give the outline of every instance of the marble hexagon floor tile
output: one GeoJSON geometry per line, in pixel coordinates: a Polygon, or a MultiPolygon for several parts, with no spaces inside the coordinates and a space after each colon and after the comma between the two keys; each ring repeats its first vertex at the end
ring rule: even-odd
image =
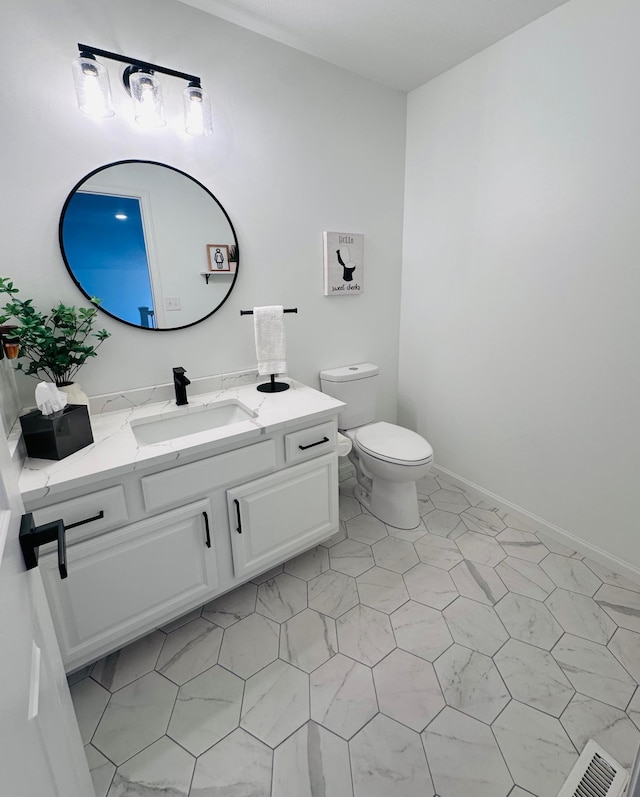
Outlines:
{"type": "Polygon", "coordinates": [[[459,597],[443,610],[443,614],[454,640],[459,644],[473,649],[490,656],[494,655],[510,636],[492,607],[464,597],[459,597]]]}
{"type": "Polygon", "coordinates": [[[309,673],[328,660],[338,652],[336,625],[334,619],[310,609],[306,609],[281,625],[280,636],[280,658],[309,673]]]}
{"type": "Polygon", "coordinates": [[[166,732],[178,690],[177,686],[156,671],[145,675],[112,695],[93,737],[92,744],[114,763],[118,766],[163,736],[166,732]]]}
{"type": "Polygon", "coordinates": [[[615,656],[635,680],[636,682],[640,683],[640,634],[626,629],[618,628],[608,643],[608,647],[615,656]]]}
{"type": "Polygon", "coordinates": [[[507,556],[504,550],[496,539],[480,533],[467,531],[456,539],[456,543],[461,551],[465,559],[485,566],[494,567],[507,556]]]}
{"type": "Polygon", "coordinates": [[[86,745],[84,749],[95,793],[95,797],[106,797],[111,785],[116,769],[115,765],[106,758],[95,748],[91,745],[86,745]]]}
{"type": "Polygon", "coordinates": [[[423,516],[423,521],[428,532],[436,535],[455,539],[465,533],[467,530],[459,515],[439,509],[435,509],[423,516]]]}
{"type": "Polygon", "coordinates": [[[238,726],[245,681],[221,667],[216,665],[180,687],[166,734],[196,757],[218,742],[238,726]]]}
{"type": "Polygon", "coordinates": [[[116,691],[154,669],[159,654],[166,637],[162,632],[156,631],[109,655],[96,663],[91,672],[92,678],[110,691],[116,691]]]}
{"type": "Polygon", "coordinates": [[[432,665],[409,653],[396,649],[373,668],[373,673],[380,711],[387,716],[419,732],[444,708],[445,703],[439,683],[432,665]]]}
{"type": "Polygon", "coordinates": [[[337,627],[338,645],[340,652],[369,666],[373,666],[396,647],[395,639],[389,619],[386,614],[359,604],[337,620],[337,627]]]}
{"type": "Polygon", "coordinates": [[[307,607],[307,582],[286,573],[283,573],[259,585],[256,603],[256,611],[269,619],[279,622],[284,622],[307,607]]]}
{"type": "Polygon", "coordinates": [[[308,607],[335,619],[354,607],[359,603],[358,593],[355,578],[332,570],[330,570],[311,580],[308,585],[308,607]]]}
{"type": "Polygon", "coordinates": [[[243,678],[247,678],[254,674],[278,657],[280,628],[278,624],[258,614],[252,614],[225,630],[219,657],[219,663],[227,669],[243,678]]]}
{"type": "Polygon", "coordinates": [[[385,524],[381,521],[369,514],[363,513],[346,522],[346,529],[348,538],[370,545],[382,539],[387,536],[387,530],[385,524]]]}
{"type": "Polygon", "coordinates": [[[616,630],[617,626],[592,598],[588,596],[558,588],[545,600],[545,604],[566,632],[606,645],[616,630]]]}
{"type": "Polygon", "coordinates": [[[355,797],[431,797],[435,795],[420,735],[380,713],[351,740],[349,744],[355,797]]]}
{"type": "Polygon", "coordinates": [[[486,723],[492,722],[510,701],[510,694],[492,659],[485,655],[458,645],[450,648],[435,662],[434,666],[447,704],[473,717],[486,723]]]}
{"type": "Polygon", "coordinates": [[[496,603],[507,593],[507,589],[499,576],[494,569],[465,560],[463,560],[449,571],[452,578],[461,596],[492,606],[496,603]]]}
{"type": "Polygon", "coordinates": [[[405,573],[419,562],[415,547],[410,543],[392,536],[389,536],[372,545],[372,550],[376,565],[380,566],[397,573],[405,573]]]}
{"type": "Polygon", "coordinates": [[[540,797],[556,797],[560,789],[578,757],[574,746],[558,720],[535,709],[513,700],[491,726],[513,779],[517,785],[540,797]]]}
{"type": "Polygon", "coordinates": [[[640,582],[631,580],[615,572],[609,568],[599,563],[589,559],[585,559],[584,562],[587,567],[606,584],[607,584],[631,591],[640,592],[640,582]]]}
{"type": "Polygon", "coordinates": [[[609,704],[618,708],[625,709],[635,690],[636,684],[628,673],[608,649],[602,645],[566,633],[553,649],[552,654],[578,692],[609,704]]]}
{"type": "Polygon", "coordinates": [[[319,797],[324,794],[328,797],[353,797],[353,793],[348,745],[346,741],[311,720],[303,726],[275,749],[273,763],[273,780],[272,797],[319,797]]]}
{"type": "Polygon", "coordinates": [[[634,723],[639,730],[640,728],[640,688],[638,688],[632,699],[627,707],[627,713],[630,718],[634,723]]]}
{"type": "Polygon", "coordinates": [[[540,563],[541,567],[558,587],[592,597],[602,584],[599,578],[581,561],[554,553],[551,553],[540,563]]]}
{"type": "Polygon", "coordinates": [[[419,558],[423,563],[439,567],[446,570],[451,570],[452,567],[463,561],[463,557],[454,541],[447,538],[432,534],[427,533],[414,543],[415,549],[419,558]]]}
{"type": "Polygon", "coordinates": [[[91,678],[86,678],[70,686],[70,691],[82,741],[85,745],[89,743],[98,725],[110,698],[110,693],[101,685],[91,678]]]}
{"type": "Polygon", "coordinates": [[[286,563],[284,567],[285,572],[298,578],[308,581],[329,569],[329,557],[328,550],[321,546],[317,546],[293,559],[286,563]]]}
{"type": "Polygon", "coordinates": [[[406,588],[405,583],[401,575],[392,571],[376,566],[367,571],[356,579],[360,603],[371,608],[390,614],[410,599],[406,588]]]}
{"type": "Polygon", "coordinates": [[[410,597],[415,601],[422,603],[435,609],[443,609],[450,603],[458,597],[458,592],[452,579],[448,572],[430,565],[420,563],[404,574],[404,578],[410,597]]]}
{"type": "Polygon", "coordinates": [[[454,513],[460,513],[469,509],[470,504],[462,491],[441,488],[440,490],[430,493],[429,498],[437,509],[454,513]]]}
{"type": "Polygon", "coordinates": [[[271,791],[273,753],[269,747],[239,728],[197,759],[189,797],[222,797],[227,794],[236,797],[270,797],[271,791]]]}
{"type": "Polygon", "coordinates": [[[345,656],[339,654],[310,674],[310,696],[311,718],[320,724],[347,740],[351,737],[376,715],[378,707],[371,669],[345,656]]]}
{"type": "Polygon", "coordinates": [[[549,652],[511,638],[494,657],[494,661],[513,698],[517,700],[554,716],[559,717],[575,693],[574,689],[553,657],[549,652]]]}
{"type": "Polygon", "coordinates": [[[202,610],[202,616],[222,628],[226,628],[254,612],[255,608],[258,586],[252,582],[248,582],[205,605],[202,610]]]}
{"type": "Polygon", "coordinates": [[[496,538],[508,556],[538,563],[548,555],[549,551],[534,534],[516,529],[507,528],[498,534],[496,538]]]}
{"type": "Polygon", "coordinates": [[[409,601],[393,613],[390,618],[398,647],[408,652],[432,662],[453,644],[453,639],[441,612],[414,601],[409,601]]]}
{"type": "Polygon", "coordinates": [[[309,720],[309,677],[293,666],[278,659],[247,680],[243,699],[240,726],[271,747],[275,747],[301,726],[309,720]]]}
{"type": "Polygon", "coordinates": [[[494,510],[474,506],[462,512],[461,518],[468,530],[486,534],[494,537],[506,528],[505,524],[494,510]]]}
{"type": "Polygon", "coordinates": [[[165,736],[137,754],[117,769],[108,797],[119,797],[123,795],[167,794],[173,797],[188,797],[193,773],[196,761],[194,757],[165,736]]]}
{"type": "Polygon", "coordinates": [[[605,584],[599,590],[593,597],[601,607],[620,627],[633,631],[640,632],[640,593],[605,584]]]}
{"type": "Polygon", "coordinates": [[[510,592],[540,601],[544,601],[555,589],[555,585],[538,564],[511,557],[502,560],[494,569],[510,592]]]}
{"type": "Polygon", "coordinates": [[[543,603],[514,593],[509,593],[495,605],[495,610],[509,633],[512,637],[537,646],[547,650],[551,649],[564,633],[562,628],[543,603]]]}
{"type": "Polygon", "coordinates": [[[217,663],[223,636],[223,630],[203,618],[196,618],[192,622],[173,631],[166,637],[156,665],[157,670],[175,683],[181,685],[217,663]]]}
{"type": "Polygon", "coordinates": [[[496,741],[489,727],[483,723],[451,708],[446,708],[427,728],[422,735],[430,769],[437,792],[442,797],[505,797],[511,793],[513,782],[496,741]]]}
{"type": "Polygon", "coordinates": [[[625,768],[631,768],[640,743],[640,732],[623,711],[584,695],[576,694],[560,718],[561,722],[577,749],[581,751],[588,740],[593,739],[625,768]]]}
{"type": "Polygon", "coordinates": [[[366,544],[351,539],[347,539],[329,549],[331,569],[355,577],[366,571],[375,564],[370,545],[366,544]]]}

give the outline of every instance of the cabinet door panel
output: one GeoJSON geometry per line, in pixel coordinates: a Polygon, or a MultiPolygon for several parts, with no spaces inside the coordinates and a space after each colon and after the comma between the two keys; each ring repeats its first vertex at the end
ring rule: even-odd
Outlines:
{"type": "Polygon", "coordinates": [[[151,629],[184,606],[191,608],[200,598],[204,601],[218,585],[214,548],[205,547],[206,536],[203,512],[210,512],[209,501],[201,501],[178,510],[134,524],[107,535],[68,547],[68,579],[60,580],[57,569],[57,557],[51,554],[41,557],[41,569],[65,663],[69,668],[96,657],[151,629]]]}
{"type": "Polygon", "coordinates": [[[235,575],[239,578],[278,563],[306,549],[335,532],[338,524],[338,499],[337,454],[330,454],[227,491],[235,575]]]}

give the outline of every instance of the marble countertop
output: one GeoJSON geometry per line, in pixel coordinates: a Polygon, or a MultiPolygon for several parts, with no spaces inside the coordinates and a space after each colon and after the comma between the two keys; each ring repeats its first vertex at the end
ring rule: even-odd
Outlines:
{"type": "Polygon", "coordinates": [[[177,407],[174,399],[100,413],[92,412],[91,421],[94,443],[59,461],[26,458],[19,475],[19,486],[25,503],[53,494],[94,483],[97,478],[105,478],[198,455],[215,454],[218,449],[234,444],[244,445],[295,423],[320,421],[330,417],[344,406],[342,402],[294,380],[286,379],[291,389],[279,393],[271,394],[256,391],[256,383],[220,389],[198,395],[189,395],[189,405],[177,407]],[[183,414],[200,411],[213,403],[234,398],[256,413],[255,418],[154,444],[138,444],[131,427],[131,421],[157,416],[183,414]]]}

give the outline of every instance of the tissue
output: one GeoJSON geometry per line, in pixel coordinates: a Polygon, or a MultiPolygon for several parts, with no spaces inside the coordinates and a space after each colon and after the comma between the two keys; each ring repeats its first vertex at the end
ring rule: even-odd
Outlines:
{"type": "Polygon", "coordinates": [[[46,416],[50,415],[57,411],[61,410],[67,405],[67,397],[63,392],[59,391],[55,384],[48,382],[41,382],[36,386],[35,393],[36,404],[41,413],[46,416]]]}

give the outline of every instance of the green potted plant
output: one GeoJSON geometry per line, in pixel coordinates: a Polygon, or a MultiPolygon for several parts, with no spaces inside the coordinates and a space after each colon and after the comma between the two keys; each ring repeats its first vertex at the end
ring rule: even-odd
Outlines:
{"type": "Polygon", "coordinates": [[[16,368],[29,376],[54,383],[59,387],[71,386],[79,369],[90,358],[95,357],[99,347],[111,334],[104,329],[93,331],[100,300],[92,297],[91,301],[95,306],[90,308],[69,306],[59,302],[46,314],[34,309],[31,299],[23,300],[16,297],[20,290],[7,278],[0,278],[0,294],[5,294],[10,298],[1,309],[0,325],[11,323],[11,338],[19,347],[17,357],[27,361],[26,366],[19,361],[16,368]],[[96,340],[95,344],[90,341],[91,337],[96,340]]]}

